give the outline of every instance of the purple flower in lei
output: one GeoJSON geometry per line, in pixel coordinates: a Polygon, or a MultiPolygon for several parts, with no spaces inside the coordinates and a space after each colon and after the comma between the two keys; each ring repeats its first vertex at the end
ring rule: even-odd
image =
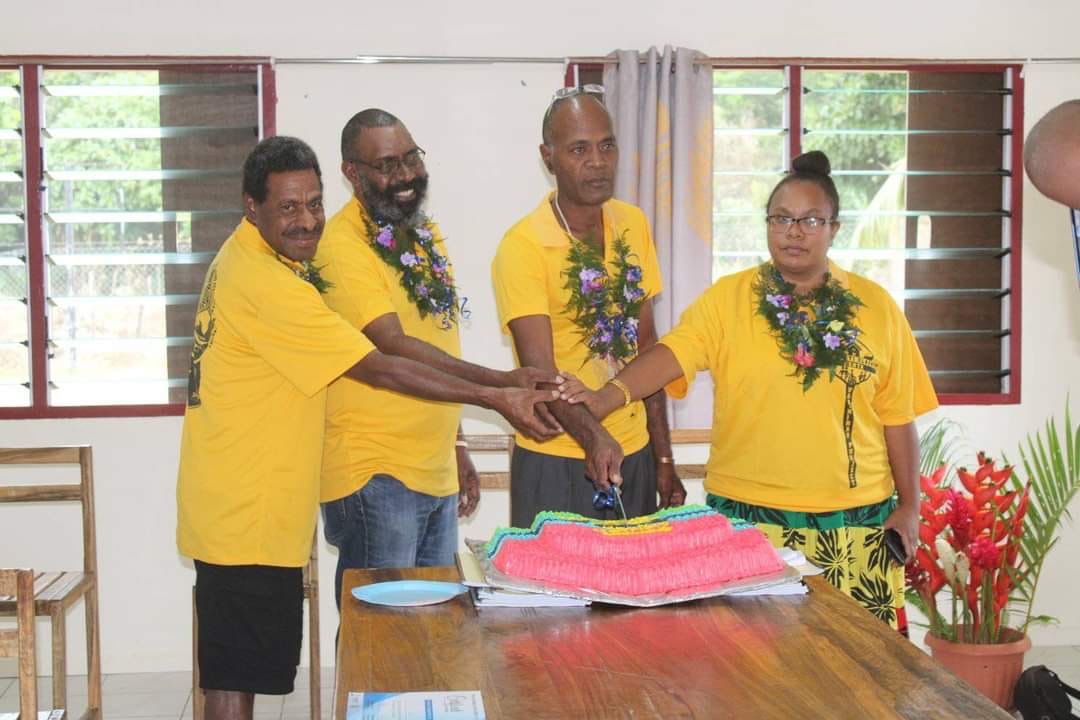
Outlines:
{"type": "Polygon", "coordinates": [[[627,285],[624,288],[623,293],[626,300],[632,302],[644,297],[644,291],[640,288],[627,285]]]}
{"type": "Polygon", "coordinates": [[[791,297],[787,295],[775,294],[766,294],[765,298],[767,302],[775,307],[786,309],[790,307],[791,297]]]}
{"type": "Polygon", "coordinates": [[[837,349],[841,344],[841,338],[830,332],[824,335],[823,340],[826,347],[833,350],[837,349]]]}
{"type": "Polygon", "coordinates": [[[638,265],[628,265],[625,276],[628,283],[639,283],[642,278],[642,268],[638,265]]]}
{"type": "Polygon", "coordinates": [[[581,292],[586,295],[601,291],[604,287],[604,273],[598,270],[591,268],[585,268],[580,271],[579,276],[581,283],[581,292]]]}
{"type": "Polygon", "coordinates": [[[392,227],[388,225],[381,227],[376,237],[376,241],[379,245],[393,250],[395,244],[392,227]]]}
{"type": "Polygon", "coordinates": [[[416,228],[416,233],[419,238],[424,241],[429,241],[433,239],[433,235],[429,228],[425,225],[421,225],[416,228]]]}
{"type": "Polygon", "coordinates": [[[789,312],[778,312],[776,317],[781,326],[787,326],[790,316],[789,312]]]}
{"type": "Polygon", "coordinates": [[[407,267],[412,267],[420,264],[421,262],[420,258],[416,255],[412,253],[407,252],[400,255],[401,264],[407,267]]]}

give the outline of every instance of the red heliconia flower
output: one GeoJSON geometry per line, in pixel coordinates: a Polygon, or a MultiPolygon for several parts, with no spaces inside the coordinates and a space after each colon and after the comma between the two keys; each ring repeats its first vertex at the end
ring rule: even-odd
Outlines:
{"type": "Polygon", "coordinates": [[[1013,466],[1005,466],[998,470],[993,470],[990,475],[990,481],[999,488],[1003,486],[1006,481],[1012,476],[1014,470],[1013,466]]]}
{"type": "Polygon", "coordinates": [[[999,514],[1004,515],[1011,505],[1017,494],[1015,490],[997,495],[993,500],[997,507],[999,514]]]}
{"type": "Polygon", "coordinates": [[[974,494],[978,486],[978,482],[974,474],[970,473],[966,468],[962,467],[957,469],[957,475],[965,489],[970,493],[974,494]]]}
{"type": "Polygon", "coordinates": [[[940,508],[947,496],[947,488],[940,487],[941,482],[945,474],[946,467],[943,463],[930,477],[924,475],[920,475],[920,486],[923,492],[929,500],[929,506],[935,511],[940,508]]]}
{"type": "Polygon", "coordinates": [[[976,537],[984,533],[990,529],[994,520],[994,513],[989,510],[983,509],[976,512],[972,521],[971,528],[971,535],[976,537]]]}
{"type": "Polygon", "coordinates": [[[989,571],[998,568],[1001,555],[1000,549],[989,537],[981,536],[971,543],[968,547],[968,556],[971,561],[973,569],[978,568],[989,571]]]}
{"type": "Polygon", "coordinates": [[[1010,594],[1012,587],[1012,582],[1007,571],[1002,568],[999,572],[994,584],[993,595],[995,615],[999,615],[1008,603],[1010,594]]]}
{"type": "Polygon", "coordinates": [[[933,547],[937,534],[932,527],[924,523],[919,523],[919,540],[925,545],[933,547]]]}
{"type": "Polygon", "coordinates": [[[1016,561],[1019,551],[1019,542],[1010,542],[1006,545],[1005,554],[1006,558],[1005,565],[1009,567],[1016,567],[1016,561]]]}
{"type": "Polygon", "coordinates": [[[996,544],[1009,537],[1010,533],[1010,526],[1001,520],[997,520],[993,526],[993,531],[989,538],[996,544]]]}
{"type": "Polygon", "coordinates": [[[1013,585],[1012,580],[1007,569],[1003,568],[999,570],[994,583],[994,594],[996,599],[1000,596],[1004,596],[1006,600],[1013,585]]]}
{"type": "Polygon", "coordinates": [[[919,547],[916,552],[915,563],[921,571],[925,572],[927,576],[928,591],[931,596],[935,595],[946,583],[946,578],[944,572],[936,561],[935,557],[927,547],[919,547]]]}
{"type": "Polygon", "coordinates": [[[1026,486],[1014,513],[1011,519],[1012,527],[1012,533],[1015,538],[1019,538],[1022,535],[1024,520],[1029,504],[1031,485],[1030,480],[1026,486]]]}

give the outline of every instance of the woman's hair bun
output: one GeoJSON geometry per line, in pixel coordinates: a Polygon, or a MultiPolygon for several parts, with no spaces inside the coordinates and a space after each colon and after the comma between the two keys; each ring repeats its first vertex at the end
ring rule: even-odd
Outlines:
{"type": "Polygon", "coordinates": [[[831,164],[826,154],[820,151],[815,150],[797,156],[792,162],[792,168],[795,173],[817,175],[828,177],[831,172],[831,164]]]}

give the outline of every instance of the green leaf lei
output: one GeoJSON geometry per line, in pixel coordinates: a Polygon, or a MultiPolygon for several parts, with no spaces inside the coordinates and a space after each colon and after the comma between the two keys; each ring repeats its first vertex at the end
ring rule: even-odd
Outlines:
{"type": "Polygon", "coordinates": [[[276,258],[290,269],[298,277],[314,286],[320,294],[324,294],[335,285],[322,277],[320,272],[323,266],[317,266],[310,261],[296,261],[283,257],[279,254],[275,253],[276,258]]]}
{"type": "Polygon", "coordinates": [[[641,266],[630,261],[633,257],[623,231],[613,242],[615,277],[609,274],[599,247],[591,242],[571,238],[567,269],[563,273],[567,280],[564,287],[570,291],[570,297],[565,310],[572,315],[591,356],[611,361],[618,364],[627,362],[636,355],[638,344],[638,326],[641,307],[645,299],[645,291],[640,288],[642,277],[641,266]]]}
{"type": "Polygon", "coordinates": [[[835,377],[837,368],[843,365],[850,347],[855,344],[861,332],[852,322],[857,308],[863,305],[862,301],[827,273],[823,284],[804,296],[796,295],[794,285],[784,280],[780,272],[769,262],[761,264],[753,286],[757,299],[756,313],[765,318],[779,346],[781,356],[795,365],[794,376],[801,381],[805,393],[824,371],[828,371],[830,381],[835,377]]]}
{"type": "Polygon", "coordinates": [[[434,224],[427,218],[422,216],[418,224],[394,224],[382,222],[377,223],[365,216],[363,220],[371,246],[385,262],[400,273],[400,282],[410,300],[417,308],[422,318],[430,314],[436,316],[443,329],[449,329],[460,315],[467,319],[470,313],[465,307],[466,300],[459,302],[448,259],[439,253],[434,240],[434,224]]]}

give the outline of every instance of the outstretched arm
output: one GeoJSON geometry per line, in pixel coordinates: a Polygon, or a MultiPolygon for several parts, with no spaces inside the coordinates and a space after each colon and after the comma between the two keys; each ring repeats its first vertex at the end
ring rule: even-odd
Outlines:
{"type": "MultiPolygon", "coordinates": [[[[586,454],[586,472],[601,490],[606,490],[610,483],[621,484],[620,472],[623,454],[618,444],[586,408],[574,406],[562,400],[555,399],[547,403],[547,407],[564,429],[582,446],[586,454]]],[[[533,367],[556,374],[550,317],[543,315],[530,315],[511,320],[508,324],[512,334],[520,365],[533,367]]],[[[550,388],[557,388],[557,383],[550,388]]]]}
{"type": "Polygon", "coordinates": [[[672,351],[658,342],[640,354],[617,375],[615,379],[596,391],[585,388],[576,378],[560,385],[560,398],[571,404],[584,404],[594,417],[602,419],[624,403],[627,397],[616,383],[626,386],[629,400],[637,400],[651,395],[683,375],[683,371],[672,351]]]}
{"type": "MultiPolygon", "coordinates": [[[[476,384],[406,358],[387,355],[375,349],[347,371],[346,376],[373,386],[391,390],[429,400],[470,404],[495,410],[505,417],[514,427],[529,436],[541,440],[552,437],[555,433],[541,421],[534,411],[535,404],[558,397],[558,391],[517,388],[493,388],[476,384]]],[[[556,373],[551,373],[549,380],[557,380],[556,373]]]]}
{"type": "Polygon", "coordinates": [[[532,389],[539,380],[550,378],[550,373],[541,373],[530,367],[524,367],[510,371],[498,370],[479,365],[454,357],[431,344],[405,333],[397,313],[386,313],[369,322],[363,329],[364,333],[383,354],[405,357],[476,384],[494,387],[527,387],[532,389]]]}

